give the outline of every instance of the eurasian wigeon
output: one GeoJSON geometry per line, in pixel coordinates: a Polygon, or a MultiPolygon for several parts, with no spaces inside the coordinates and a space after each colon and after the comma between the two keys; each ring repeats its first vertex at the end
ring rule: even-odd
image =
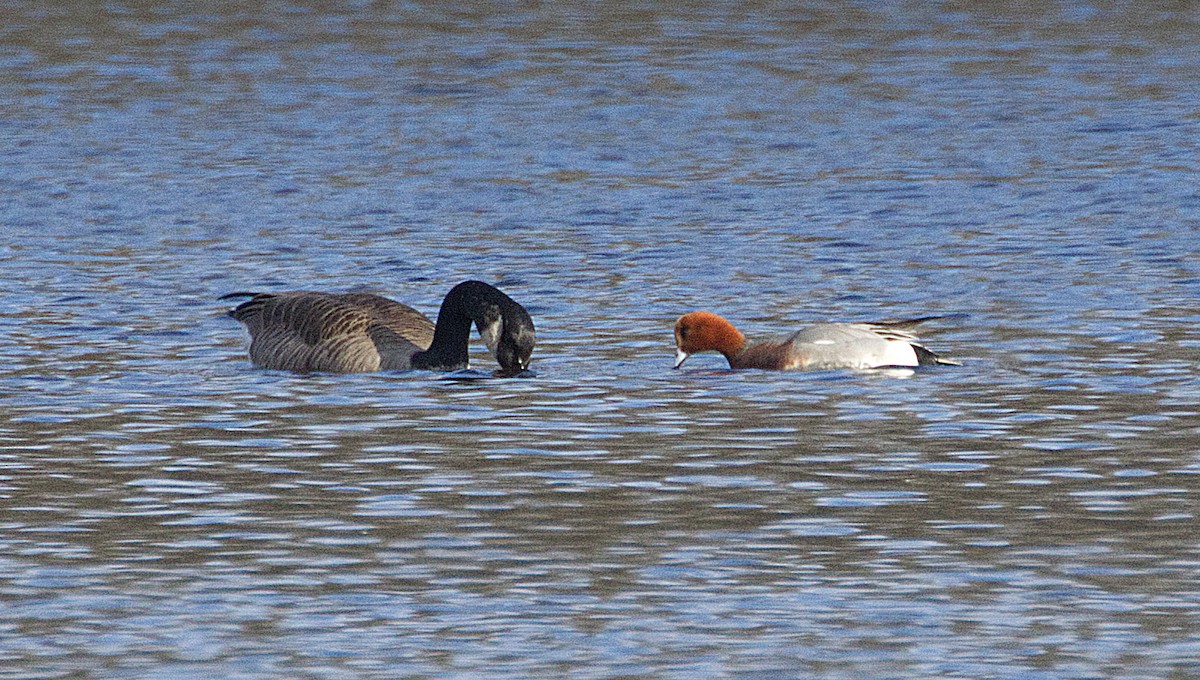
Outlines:
{"type": "Polygon", "coordinates": [[[744,335],[727,320],[716,314],[708,312],[692,312],[679,317],[674,330],[677,348],[675,368],[679,368],[690,355],[711,350],[723,353],[732,369],[811,370],[846,368],[859,369],[945,364],[960,365],[955,361],[941,357],[919,344],[911,329],[918,324],[938,317],[925,317],[901,321],[868,323],[825,323],[809,327],[777,340],[748,344],[744,335]]]}

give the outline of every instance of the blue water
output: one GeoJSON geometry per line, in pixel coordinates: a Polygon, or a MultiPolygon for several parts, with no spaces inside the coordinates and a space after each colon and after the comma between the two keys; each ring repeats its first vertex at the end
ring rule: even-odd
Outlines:
{"type": "MultiPolygon", "coordinates": [[[[1189,677],[1199,672],[1196,530],[1198,294],[1200,14],[1189,8],[1063,3],[1042,8],[910,3],[620,5],[529,8],[485,5],[199,7],[184,3],[52,7],[15,4],[0,29],[0,352],[0,678],[301,677],[1189,677]],[[533,380],[488,380],[431,374],[295,376],[251,368],[244,333],[215,298],[233,290],[372,290],[434,314],[446,290],[467,277],[492,281],[530,309],[539,329],[533,380]],[[908,373],[731,373],[716,354],[671,371],[673,319],[697,308],[725,314],[753,339],[793,330],[808,322],[949,315],[923,327],[926,344],[965,366],[908,373]]],[[[476,341],[472,365],[486,372],[492,360],[476,341]]]]}

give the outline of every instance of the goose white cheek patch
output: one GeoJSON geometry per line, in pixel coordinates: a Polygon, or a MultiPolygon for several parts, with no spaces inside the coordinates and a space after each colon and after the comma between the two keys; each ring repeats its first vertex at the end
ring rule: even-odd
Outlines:
{"type": "Polygon", "coordinates": [[[491,353],[495,356],[498,344],[503,328],[503,323],[501,319],[497,318],[489,323],[482,325],[477,324],[480,336],[483,340],[491,353]]]}

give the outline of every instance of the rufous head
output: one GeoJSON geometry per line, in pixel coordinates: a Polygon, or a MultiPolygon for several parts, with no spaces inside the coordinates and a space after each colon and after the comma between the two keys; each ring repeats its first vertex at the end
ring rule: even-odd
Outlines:
{"type": "Polygon", "coordinates": [[[706,351],[717,351],[723,354],[727,359],[741,351],[746,339],[731,323],[719,315],[709,312],[692,312],[682,316],[677,320],[674,331],[677,350],[674,368],[679,368],[691,354],[706,351]]]}

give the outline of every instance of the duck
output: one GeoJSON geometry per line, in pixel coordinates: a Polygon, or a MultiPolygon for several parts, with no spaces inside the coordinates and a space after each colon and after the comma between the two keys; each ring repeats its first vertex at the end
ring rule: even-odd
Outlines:
{"type": "Polygon", "coordinates": [[[674,330],[676,344],[675,369],[679,368],[692,354],[707,351],[717,351],[725,356],[731,369],[797,370],[860,369],[938,365],[962,365],[957,361],[939,356],[919,343],[912,329],[922,323],[943,317],[929,316],[905,320],[867,323],[823,323],[811,326],[779,339],[749,344],[743,334],[729,321],[714,313],[701,311],[685,314],[677,320],[674,330]]]}
{"type": "Polygon", "coordinates": [[[499,289],[482,281],[470,280],[455,285],[443,298],[436,324],[415,308],[382,296],[365,293],[333,293],[302,290],[276,293],[237,292],[224,295],[219,299],[250,298],[227,313],[245,326],[251,336],[249,358],[256,367],[304,373],[319,372],[343,373],[412,370],[454,371],[468,368],[468,343],[472,322],[500,366],[499,375],[517,375],[528,368],[535,343],[535,327],[527,310],[499,289]]]}

